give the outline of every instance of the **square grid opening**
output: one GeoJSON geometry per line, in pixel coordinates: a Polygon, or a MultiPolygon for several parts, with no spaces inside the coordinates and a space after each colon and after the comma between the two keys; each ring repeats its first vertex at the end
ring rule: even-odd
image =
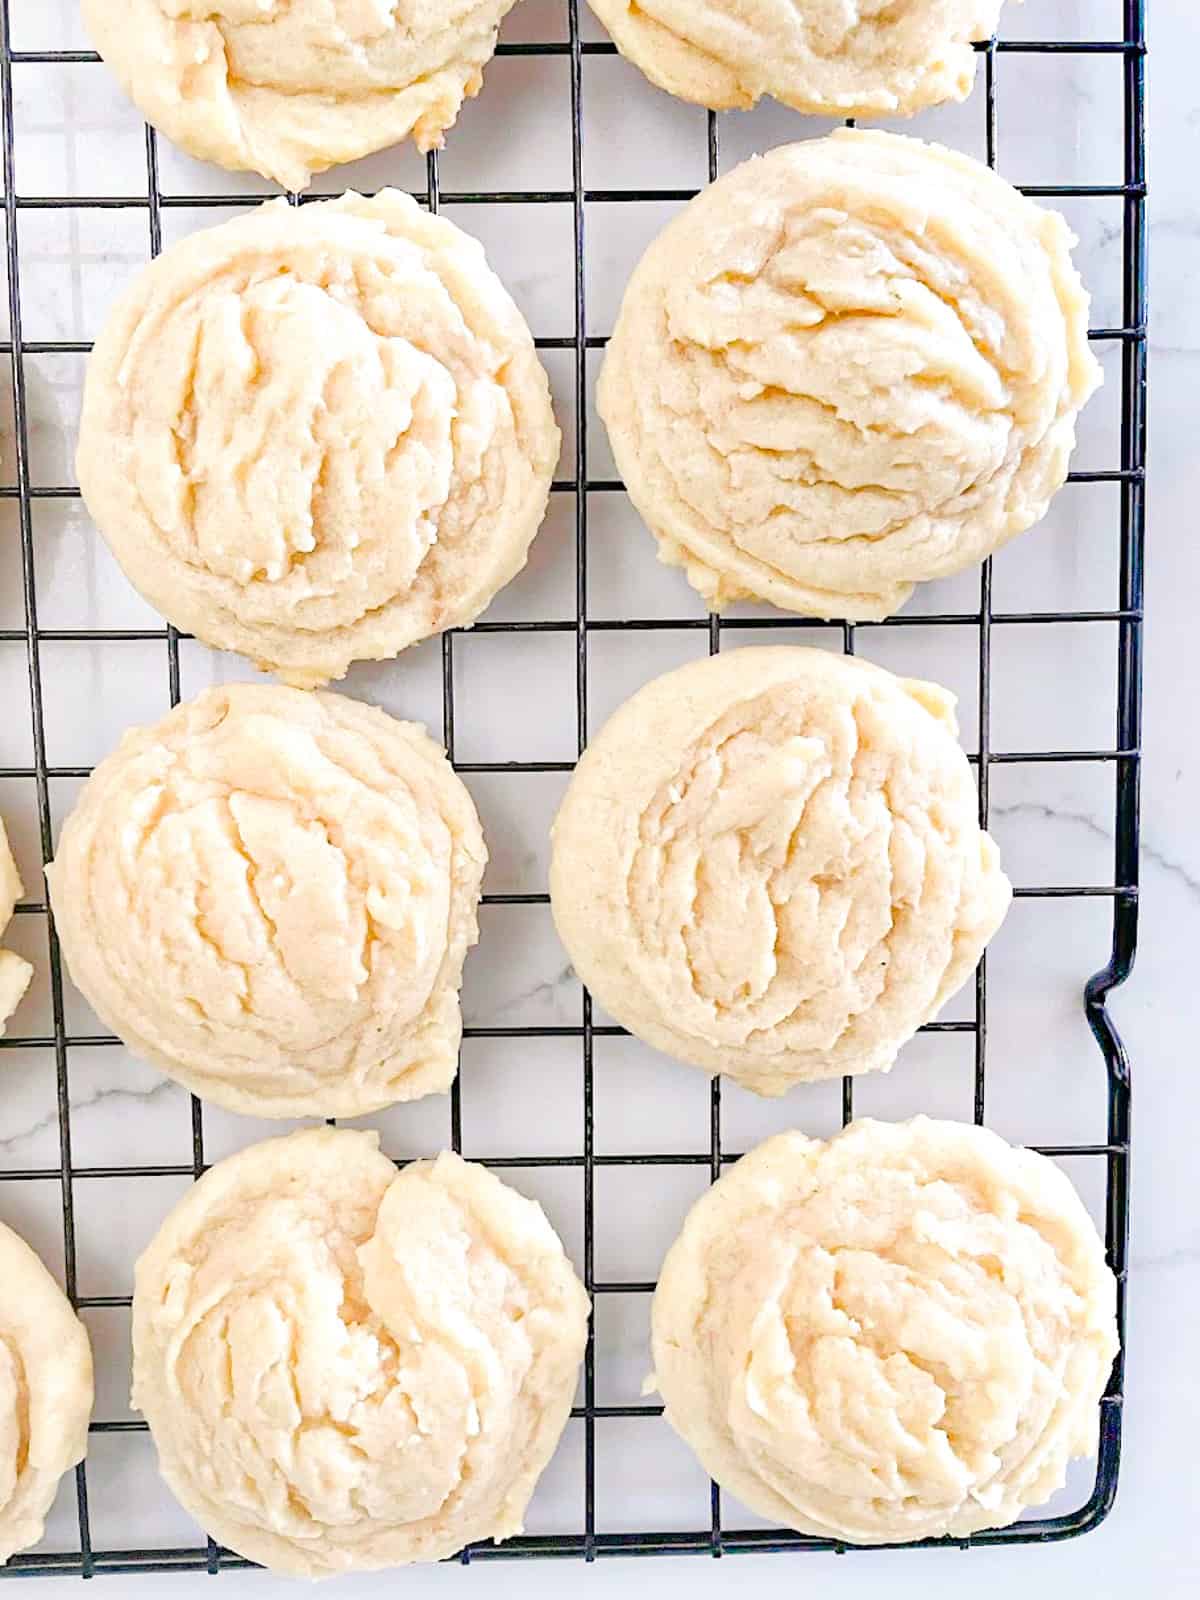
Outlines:
{"type": "MultiPolygon", "coordinates": [[[[855,1114],[971,1116],[1064,1162],[1104,1230],[1124,1312],[1130,1071],[1104,999],[1129,974],[1136,941],[1145,388],[1144,0],[1008,8],[1002,36],[984,45],[971,99],[898,127],[966,149],[1069,214],[1093,297],[1092,343],[1107,370],[1070,477],[1043,528],[974,572],[925,587],[906,612],[879,625],[828,625],[744,605],[718,620],[654,556],[617,479],[594,409],[594,380],[624,282],[639,250],[699,187],[754,152],[828,127],[766,101],[750,113],[708,114],[660,95],[625,64],[580,0],[523,0],[508,17],[483,95],[466,109],[444,152],[421,159],[406,145],[322,176],[309,197],[393,183],[485,239],[493,265],[525,311],[550,375],[565,448],[530,569],[466,637],[450,633],[391,663],[355,667],[345,689],[431,724],[503,838],[485,884],[484,941],[467,966],[462,1069],[449,1097],[369,1118],[401,1161],[452,1145],[542,1201],[594,1297],[593,1326],[572,1418],[520,1538],[463,1552],[462,1559],[838,1548],[764,1523],[709,1484],[640,1390],[654,1265],[692,1200],[751,1142],[791,1124],[824,1135],[855,1114]],[[954,686],[985,825],[1010,835],[1018,905],[969,992],[915,1040],[891,1078],[809,1086],[772,1105],[665,1063],[591,1008],[552,933],[545,882],[545,829],[578,751],[611,708],[656,672],[710,650],[787,639],[853,652],[954,686]],[[1087,988],[1071,1059],[1039,1069],[1038,1041],[1014,1026],[1005,995],[1061,1009],[1064,982],[1087,988]],[[488,708],[509,665],[551,685],[546,717],[519,751],[497,747],[488,708]],[[1095,714],[1084,728],[1056,725],[1053,684],[1087,681],[1095,714]],[[632,1096],[657,1085],[674,1102],[673,1139],[648,1131],[632,1096]],[[1088,127],[1050,126],[1045,99],[1069,82],[1088,127]],[[545,1114],[532,1133],[520,1110],[530,1094],[545,1114]]],[[[84,513],[70,467],[83,367],[104,303],[165,242],[262,200],[272,186],[191,161],[142,126],[83,37],[74,0],[0,0],[0,92],[6,291],[0,298],[0,422],[7,442],[0,474],[0,804],[12,827],[28,892],[8,939],[37,963],[38,979],[0,1047],[12,1124],[0,1146],[0,1213],[38,1247],[87,1321],[97,1349],[98,1397],[89,1458],[62,1487],[43,1546],[12,1559],[0,1576],[237,1568],[248,1564],[202,1537],[159,1482],[144,1424],[126,1406],[131,1261],[159,1218],[209,1162],[283,1128],[204,1109],[105,1035],[64,974],[39,878],[80,782],[110,741],[98,729],[150,718],[207,683],[247,671],[161,624],[126,586],[84,513]],[[116,1199],[126,1230],[97,1228],[91,1205],[100,1186],[116,1199]],[[123,1095],[138,1096],[140,1150],[129,1150],[123,1095]]],[[[1099,1523],[1116,1493],[1123,1369],[1119,1358],[1102,1405],[1099,1457],[1039,1517],[977,1535],[964,1545],[1068,1537],[1099,1523]]]]}

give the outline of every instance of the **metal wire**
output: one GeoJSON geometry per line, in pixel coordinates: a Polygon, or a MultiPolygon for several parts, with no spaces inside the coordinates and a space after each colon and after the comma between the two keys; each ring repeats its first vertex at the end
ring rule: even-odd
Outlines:
{"type": "MultiPolygon", "coordinates": [[[[978,639],[978,742],[975,750],[981,822],[988,823],[990,769],[1003,763],[1099,763],[1116,768],[1113,883],[1025,886],[1017,895],[1042,899],[1097,897],[1113,901],[1110,960],[1086,985],[1084,1010],[1107,1067],[1108,1111],[1106,1141],[1041,1147],[1048,1156],[1090,1156],[1106,1163],[1106,1243],[1119,1288],[1119,1319],[1124,1332],[1129,1197],[1130,1071],[1128,1056],[1105,1004],[1132,969],[1137,937],[1146,418],[1146,250],[1144,124],[1145,0],[1125,0],[1122,40],[990,41],[982,50],[987,160],[996,164],[997,55],[1109,55],[1121,58],[1124,167],[1120,184],[1027,186],[1022,192],[1041,197],[1118,197],[1123,201],[1121,326],[1091,329],[1093,342],[1118,341],[1122,351],[1120,464],[1070,474],[1071,483],[1117,483],[1120,496],[1119,604],[1112,610],[995,612],[990,561],[983,566],[976,612],[894,617],[884,624],[843,624],[843,648],[852,653],[860,627],[934,626],[976,629],[978,639]],[[998,751],[991,748],[991,648],[996,629],[1066,623],[1114,624],[1117,635],[1117,699],[1112,749],[998,751]]],[[[149,255],[161,250],[163,211],[174,207],[257,205],[256,195],[173,195],[160,192],[156,135],[147,128],[145,196],[44,196],[16,192],[13,65],[98,63],[89,51],[14,51],[10,45],[9,0],[0,0],[0,123],[11,338],[0,345],[12,359],[15,483],[0,487],[0,497],[17,500],[25,627],[0,631],[0,641],[24,644],[28,666],[33,765],[0,767],[0,777],[33,779],[43,859],[52,857],[51,779],[86,777],[89,767],[50,764],[46,748],[41,645],[62,640],[162,642],[172,705],[180,697],[179,634],[173,629],[46,629],[39,626],[32,507],[36,501],[78,497],[78,487],[32,483],[24,356],[85,354],[88,341],[33,341],[22,338],[20,220],[25,211],[92,208],[147,210],[149,255]]],[[[719,617],[603,620],[588,616],[588,497],[623,490],[620,482],[589,478],[587,432],[588,354],[607,342],[587,332],[585,268],[588,204],[687,200],[694,191],[681,189],[591,189],[584,187],[583,114],[587,58],[615,53],[613,45],[582,40],[578,0],[567,0],[569,32],[566,42],[500,44],[498,56],[566,56],[569,62],[573,184],[569,191],[443,192],[437,153],[429,155],[423,202],[436,211],[440,205],[559,203],[573,208],[574,324],[570,335],[538,338],[539,348],[572,351],[575,367],[576,442],[571,475],[553,486],[575,498],[576,610],[571,621],[480,622],[475,633],[573,632],[575,639],[577,745],[582,750],[588,734],[589,640],[594,633],[705,629],[714,654],[723,642],[719,617]]],[[[596,1436],[605,1419],[659,1416],[662,1406],[597,1404],[594,1328],[585,1355],[583,1404],[572,1413],[584,1426],[584,1492],[578,1531],[471,1547],[459,1561],[695,1553],[845,1549],[789,1530],[725,1529],[715,1484],[691,1531],[596,1531],[596,1436]]],[[[76,1166],[72,1157],[69,1076],[71,1050],[118,1044],[114,1037],[69,1034],[64,1008],[62,963],[48,905],[27,901],[17,911],[46,917],[54,1023],[51,1035],[0,1039],[0,1049],[44,1050],[56,1073],[59,1166],[0,1172],[0,1183],[55,1183],[60,1189],[67,1293],[80,1309],[128,1307],[129,1295],[79,1295],[76,1268],[76,1185],[106,1178],[198,1176],[205,1168],[203,1109],[193,1098],[191,1164],[76,1166]]],[[[583,1139],[579,1154],[505,1157],[487,1163],[499,1169],[558,1167],[582,1171],[585,1282],[592,1296],[652,1293],[654,1283],[598,1281],[595,1270],[596,1170],[609,1167],[706,1167],[712,1180],[739,1155],[723,1149],[720,1082],[712,1084],[707,1152],[600,1155],[594,1147],[594,1039],[623,1035],[620,1027],[596,1024],[585,991],[577,1026],[466,1027],[465,1038],[556,1038],[582,1051],[583,1139]]],[[[12,1558],[0,1576],[235,1570],[250,1564],[209,1541],[207,1546],[107,1551],[92,1548],[85,1462],[77,1470],[78,1549],[64,1553],[32,1552],[12,1558]]],[[[940,1548],[1064,1539],[1097,1526],[1113,1503],[1119,1465],[1124,1365],[1120,1357],[1103,1400],[1096,1476],[1088,1502],[1070,1515],[1028,1520],[961,1541],[928,1541],[940,1548]]],[[[987,966],[980,962],[971,1021],[933,1023],[925,1031],[973,1036],[975,1120],[984,1118],[987,1069],[987,966]]],[[[455,761],[454,633],[442,641],[443,741],[455,761]]],[[[546,761],[454,762],[459,773],[567,773],[573,763],[546,761]]],[[[823,624],[784,616],[737,622],[737,627],[805,630],[823,624]]],[[[462,1085],[457,1080],[450,1099],[450,1143],[462,1151],[462,1085]]],[[[93,1434],[144,1433],[144,1422],[98,1419],[93,1434]]],[[[708,113],[708,177],[719,168],[719,118],[708,113]]],[[[546,904],[545,894],[488,894],[485,904],[546,904]]],[[[842,1119],[853,1116],[852,1079],[843,1082],[842,1119]]]]}

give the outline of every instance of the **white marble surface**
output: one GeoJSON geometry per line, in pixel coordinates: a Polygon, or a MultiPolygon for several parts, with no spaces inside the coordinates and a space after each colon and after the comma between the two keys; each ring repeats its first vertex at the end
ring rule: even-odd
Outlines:
{"type": "MultiPolygon", "coordinates": [[[[1066,1582],[1114,1597],[1138,1582],[1160,1598],[1196,1593],[1199,1265],[1194,1145],[1200,1141],[1200,1079],[1194,1061],[1200,909],[1193,605],[1200,565],[1192,529],[1200,488],[1193,437],[1200,334],[1196,304],[1200,100],[1187,50],[1199,42],[1190,5],[1158,0],[1151,42],[1153,336],[1143,920],[1137,976],[1114,1003],[1135,1062],[1134,1247],[1124,1468],[1116,1510],[1086,1539],[1044,1548],[600,1564],[585,1575],[558,1564],[438,1569],[332,1583],[326,1594],[558,1593],[563,1583],[719,1592],[740,1581],[780,1596],[807,1579],[855,1596],[877,1585],[914,1596],[941,1582],[970,1584],[974,1595],[1056,1594],[1066,1582]]],[[[1080,983],[1107,958],[1109,902],[1018,902],[990,955],[989,1122],[1008,1137],[1035,1144],[1103,1137],[1104,1073],[1079,1008],[1080,983]]],[[[1122,177],[1118,57],[998,58],[1000,170],[1018,183],[1116,183],[1122,177]]],[[[142,129],[102,67],[14,69],[19,194],[145,193],[142,129]]],[[[571,760],[575,743],[572,633],[530,637],[476,635],[456,642],[459,759],[571,760]]],[[[996,629],[991,744],[1002,750],[1112,745],[1113,627],[996,629]]],[[[444,191],[571,186],[567,63],[563,58],[499,60],[451,139],[441,168],[444,191]]],[[[23,334],[29,341],[91,338],[109,297],[146,256],[146,211],[21,212],[23,334]]],[[[1017,884],[1111,882],[1111,767],[1001,766],[992,775],[992,823],[1017,884]]],[[[473,1156],[579,1152],[582,1070],[572,1041],[470,1042],[462,1066],[464,1149],[473,1156]]],[[[699,184],[705,177],[704,115],[655,93],[620,61],[590,57],[585,68],[585,178],[590,187],[699,184]]],[[[92,763],[128,722],[156,716],[168,703],[164,644],[44,643],[49,761],[64,767],[92,763]]],[[[186,1164],[191,1148],[187,1097],[119,1049],[75,1047],[69,1056],[75,1165],[186,1164]]],[[[997,558],[993,599],[998,610],[1116,604],[1117,490],[1080,484],[1063,491],[1045,525],[997,558]]],[[[464,988],[469,1023],[576,1023],[580,993],[542,907],[489,907],[464,988]]],[[[597,1042],[596,1150],[707,1149],[705,1085],[630,1040],[597,1042]]],[[[597,1462],[598,1527],[695,1527],[706,1500],[700,1471],[659,1422],[601,1423],[597,1462]]],[[[76,501],[36,503],[37,590],[43,628],[157,626],[112,565],[76,501]]],[[[571,208],[446,208],[482,238],[539,335],[572,332],[571,208]]],[[[699,1169],[597,1174],[596,1274],[606,1278],[649,1278],[703,1176],[699,1169]]],[[[96,1547],[195,1543],[199,1533],[160,1486],[144,1436],[96,1436],[87,1474],[96,1547]]],[[[77,1185],[80,1294],[127,1293],[132,1260],[185,1179],[82,1179],[77,1185]]],[[[681,578],[659,567],[622,496],[592,496],[589,609],[595,617],[697,615],[681,578]]],[[[547,827],[565,778],[556,774],[470,778],[492,845],[491,892],[544,890],[547,827]]],[[[860,1080],[855,1103],[863,1113],[971,1115],[971,1040],[918,1039],[891,1076],[860,1080]]],[[[0,1053],[0,1166],[10,1171],[58,1164],[53,1056],[32,1048],[0,1053]]],[[[69,484],[83,357],[26,356],[32,481],[69,484]]],[[[607,331],[632,260],[673,206],[592,206],[587,217],[589,333],[607,331]]],[[[861,632],[858,648],[887,665],[939,677],[963,694],[964,740],[976,738],[974,631],[914,627],[861,632]]],[[[573,500],[558,495],[527,572],[491,608],[491,620],[574,616],[573,500]]],[[[704,649],[700,634],[592,635],[590,695],[593,725],[645,678],[704,649]]],[[[611,1295],[598,1311],[597,1393],[602,1404],[633,1400],[646,1363],[644,1302],[611,1295]]],[[[1120,322],[1120,200],[1069,201],[1098,325],[1120,322]]],[[[441,727],[438,646],[350,674],[345,689],[441,727]]],[[[727,1090],[723,1136],[732,1149],[790,1123],[821,1133],[838,1123],[838,1088],[825,1085],[768,1105],[727,1090]]],[[[1010,37],[1119,37],[1119,0],[1031,0],[1005,17],[1010,37]]],[[[576,1421],[539,1490],[528,1524],[535,1533],[579,1528],[583,1431],[576,1421]]],[[[56,1183],[0,1183],[0,1211],[60,1269],[63,1249],[56,1183]]],[[[0,640],[0,767],[31,761],[24,645],[0,640]]],[[[127,1416],[127,1311],[91,1310],[102,1418],[127,1416]]],[[[15,47],[85,46],[74,0],[10,0],[15,47]]],[[[538,1168],[514,1175],[545,1207],[579,1260],[583,1184],[578,1170],[538,1168]]],[[[1117,348],[1100,347],[1111,380],[1084,416],[1077,466],[1115,466],[1119,423],[1117,348]]],[[[723,164],[818,126],[768,106],[722,121],[723,164]]],[[[434,1150],[448,1137],[448,1103],[437,1099],[375,1118],[397,1156],[434,1150]]],[[[19,917],[11,939],[40,969],[12,1031],[34,1038],[52,1029],[42,916],[19,917]]],[[[11,778],[0,789],[32,898],[41,898],[33,783],[11,778]]],[[[0,500],[0,631],[23,626],[15,503],[0,500]]],[[[263,190],[163,148],[162,188],[173,195],[263,190]]],[[[423,185],[422,163],[402,149],[327,176],[319,186],[423,185]]],[[[967,106],[926,115],[914,129],[983,154],[982,86],[967,106]]],[[[562,0],[522,0],[506,38],[563,38],[562,0]]],[[[213,1160],[272,1129],[209,1110],[205,1150],[213,1160]]],[[[235,661],[184,645],[183,693],[241,670],[235,661]]],[[[574,430],[570,352],[547,352],[571,470],[574,430]]],[[[970,574],[924,591],[913,611],[971,609],[978,581],[970,574]]],[[[224,1574],[220,1593],[262,1597],[290,1588],[258,1574],[224,1574]]],[[[73,1547],[73,1495],[61,1495],[46,1548],[73,1547]]],[[[165,213],[167,238],[217,220],[217,212],[185,208],[165,213]]],[[[1069,1166],[1099,1218],[1104,1176],[1096,1162],[1069,1166]]],[[[76,1035],[99,1031],[85,1004],[67,988],[67,1028],[76,1035]]],[[[140,1577],[129,1592],[148,1600],[199,1579],[140,1577]]],[[[588,424],[591,475],[611,473],[602,428],[588,424]]],[[[70,806],[75,780],[52,780],[56,823],[70,806]]],[[[1086,1468],[1055,1503],[1065,1511],[1087,1495],[1086,1468]]],[[[41,1594],[66,1593],[73,1580],[42,1580],[41,1594]]],[[[947,1013],[969,1016],[969,995],[947,1013]]]]}

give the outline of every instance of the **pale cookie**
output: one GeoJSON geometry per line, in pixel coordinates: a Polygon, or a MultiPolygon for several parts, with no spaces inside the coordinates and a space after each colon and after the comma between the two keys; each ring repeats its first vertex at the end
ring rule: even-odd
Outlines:
{"type": "Polygon", "coordinates": [[[354,195],[297,209],[279,201],[181,240],[142,272],[111,313],[88,364],[78,451],[79,482],[89,509],[130,581],[170,622],[213,645],[237,651],[298,686],[318,686],[360,659],[385,659],[440,630],[470,624],[523,565],[545,509],[559,446],[546,377],[521,314],[488,266],[480,243],[393,190],[369,199],[354,195]]]}
{"type": "Polygon", "coordinates": [[[92,1357],[87,1333],[55,1280],[32,1249],[15,1233],[0,1222],[0,1563],[39,1542],[62,1475],[84,1458],[93,1399],[92,1357]]]}
{"type": "MultiPolygon", "coordinates": [[[[33,966],[23,958],[10,950],[0,949],[0,1036],[4,1034],[5,1024],[12,1015],[25,993],[33,976],[33,966]]],[[[3,819],[0,817],[0,936],[4,932],[13,915],[14,909],[23,894],[23,886],[8,841],[3,819]]]]}
{"type": "Polygon", "coordinates": [[[1037,206],[979,163],[951,151],[893,134],[842,129],[825,139],[789,146],[738,167],[692,201],[649,248],[630,281],[600,377],[598,401],[628,493],[659,542],[661,559],[682,567],[713,610],[745,596],[821,617],[883,618],[900,608],[916,584],[972,565],[1040,519],[1067,473],[1078,411],[1101,380],[1087,341],[1088,298],[1070,260],[1071,235],[1060,215],[1037,206]]]}
{"type": "Polygon", "coordinates": [[[1094,1225],[1066,1175],[1048,1159],[975,1126],[917,1118],[901,1125],[859,1120],[827,1143],[789,1132],[770,1139],[741,1159],[694,1206],[660,1273],[652,1315],[655,1376],[670,1421],[720,1485],[769,1521],[820,1537],[864,1544],[918,1540],[1008,1525],[1062,1486],[1069,1460],[1095,1451],[1100,1403],[1118,1347],[1115,1282],[1094,1225]]]}
{"type": "Polygon", "coordinates": [[[583,753],[554,824],[550,884],[554,920],[576,970],[601,1006],[635,1035],[678,1059],[729,1077],[763,1095],[779,1095],[800,1081],[891,1067],[901,1046],[965,982],[1007,910],[1011,892],[992,839],[978,827],[976,786],[956,735],[952,696],[936,685],[900,679],[867,662],[805,647],[749,647],[694,662],[647,684],[615,713],[583,753]]]}
{"type": "Polygon", "coordinates": [[[466,99],[480,92],[484,67],[493,55],[499,24],[515,0],[428,0],[400,5],[394,0],[82,0],[83,18],[96,47],[146,120],[192,155],[235,171],[252,170],[294,191],[306,187],[312,175],[412,137],[422,152],[439,147],[466,99]]]}
{"type": "Polygon", "coordinates": [[[683,99],[714,109],[749,108],[766,95],[802,112],[847,117],[909,115],[925,107],[968,97],[975,79],[976,53],[971,45],[994,34],[1003,0],[588,0],[621,51],[657,86],[683,99]]]}
{"type": "Polygon", "coordinates": [[[372,1133],[317,1129],[254,1145],[214,1166],[172,1211],[137,1265],[133,1312],[133,1402],[150,1424],[164,1477],[185,1507],[219,1542],[275,1571],[313,1578],[452,1556],[469,1542],[517,1534],[530,1497],[568,1418],[587,1335],[589,1301],[541,1208],[480,1167],[448,1152],[397,1172],[372,1133]]]}
{"type": "Polygon", "coordinates": [[[198,1095],[237,1111],[268,1117],[352,1116],[449,1088],[456,1072],[461,1026],[459,992],[464,956],[477,937],[477,907],[487,851],[467,788],[422,728],[345,697],[242,684],[208,690],[149,727],[131,729],[89,778],[66,825],[48,877],[59,936],[72,978],[104,1022],[136,1052],[198,1095]]]}

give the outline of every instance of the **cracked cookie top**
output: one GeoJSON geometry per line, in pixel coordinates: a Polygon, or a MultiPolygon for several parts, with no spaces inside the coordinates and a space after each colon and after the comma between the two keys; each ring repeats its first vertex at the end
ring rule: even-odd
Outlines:
{"type": "Polygon", "coordinates": [[[486,853],[476,812],[466,788],[424,729],[345,697],[241,683],[207,691],[152,726],[132,729],[89,779],[65,825],[49,878],[56,924],[72,978],[99,1015],[130,1047],[203,1098],[258,1116],[353,1116],[450,1087],[462,1028],[458,993],[465,954],[477,938],[477,906],[486,853]]]}
{"type": "Polygon", "coordinates": [[[484,67],[494,52],[499,24],[515,0],[211,0],[83,0],[83,18],[97,49],[146,120],[192,155],[234,171],[253,170],[293,191],[305,188],[313,174],[383,149],[411,135],[422,152],[439,147],[466,99],[480,92],[484,67]]]}
{"type": "Polygon", "coordinates": [[[59,1286],[31,1248],[5,1225],[0,1224],[0,1559],[0,1564],[42,1539],[45,1518],[55,1498],[61,1476],[84,1457],[93,1402],[93,1366],[88,1334],[59,1286]]]}
{"type": "Polygon", "coordinates": [[[1088,300],[1068,253],[1073,240],[1061,216],[1036,205],[980,163],[940,147],[889,133],[842,129],[827,138],[786,146],[741,165],[703,192],[652,242],[629,283],[600,376],[598,402],[628,494],[658,540],[662,560],[681,566],[712,608],[748,596],[814,616],[878,619],[897,611],[918,582],[957,573],[1039,520],[1067,473],[1077,413],[1101,380],[1087,341],[1088,300]]]}
{"type": "Polygon", "coordinates": [[[355,659],[386,659],[438,631],[469,624],[523,565],[545,509],[559,444],[546,378],[521,315],[489,267],[479,243],[394,190],[294,208],[280,200],[181,240],[143,271],[112,310],[88,364],[78,452],[79,481],[87,505],[130,581],[167,619],[210,644],[239,652],[298,687],[340,678],[355,659]]]}
{"type": "Polygon", "coordinates": [[[277,1571],[312,1578],[451,1556],[469,1542],[513,1534],[567,1420],[586,1339],[589,1301],[543,1211],[487,1171],[448,1152],[400,1171],[379,1151],[377,1134],[320,1128],[257,1144],[213,1167],[172,1211],[137,1265],[133,1313],[133,1404],[146,1415],[168,1484],[205,1529],[227,1546],[277,1571]]]}
{"type": "Polygon", "coordinates": [[[930,105],[967,98],[976,76],[974,41],[989,39],[995,28],[1003,0],[698,0],[589,0],[619,48],[655,84],[680,98],[715,109],[748,108],[767,95],[797,110],[824,115],[856,117],[908,115],[930,105]]]}
{"type": "Polygon", "coordinates": [[[899,1125],[860,1119],[827,1143],[789,1132],[767,1140],[736,1163],[694,1206],[661,1271],[653,1308],[653,1361],[668,1420],[696,1451],[709,1475],[761,1516],[809,1534],[863,1545],[967,1534],[1009,1524],[1062,1486],[1069,1459],[1095,1451],[1100,1401],[1117,1348],[1115,1283],[1094,1225],[1064,1172],[1039,1153],[1011,1147],[985,1128],[920,1117],[899,1125]]]}
{"type": "Polygon", "coordinates": [[[805,647],[750,647],[694,662],[649,683],[626,703],[587,746],[554,824],[550,885],[554,919],[576,969],[599,1003],[632,1032],[676,1058],[727,1076],[764,1095],[779,1095],[800,1081],[890,1067],[902,1045],[966,980],[1007,909],[1011,892],[992,839],[979,828],[976,788],[955,731],[951,696],[935,685],[900,679],[867,662],[805,647]]]}

